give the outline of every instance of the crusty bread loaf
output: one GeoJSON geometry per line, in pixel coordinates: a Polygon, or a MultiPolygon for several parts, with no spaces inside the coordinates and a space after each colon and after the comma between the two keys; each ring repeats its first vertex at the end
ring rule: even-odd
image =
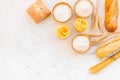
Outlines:
{"type": "Polygon", "coordinates": [[[36,0],[36,2],[30,6],[27,10],[27,12],[31,17],[34,21],[35,23],[39,23],[40,22],[46,18],[50,15],[50,11],[49,10],[41,0],[36,0]]]}
{"type": "Polygon", "coordinates": [[[105,22],[104,22],[106,30],[109,32],[113,32],[116,31],[116,30],[118,26],[118,16],[119,12],[118,5],[118,0],[105,0],[105,22]]]}
{"type": "Polygon", "coordinates": [[[117,36],[109,40],[100,46],[98,48],[96,51],[96,56],[99,58],[103,58],[109,55],[109,54],[114,52],[118,50],[119,48],[120,50],[120,36],[117,36]]]}

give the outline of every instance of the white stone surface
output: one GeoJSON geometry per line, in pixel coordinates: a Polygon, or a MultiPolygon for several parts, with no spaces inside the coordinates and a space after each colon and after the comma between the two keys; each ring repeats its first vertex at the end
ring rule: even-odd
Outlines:
{"type": "MultiPolygon", "coordinates": [[[[34,0],[0,0],[0,80],[116,80],[120,79],[120,59],[116,61],[96,75],[93,75],[89,73],[88,69],[95,64],[101,61],[95,57],[95,47],[94,47],[86,54],[76,54],[72,49],[70,43],[71,43],[71,39],[77,32],[74,30],[72,20],[69,23],[71,30],[71,35],[68,39],[62,40],[57,38],[55,34],[55,31],[58,24],[53,21],[52,17],[50,17],[45,20],[39,24],[35,24],[31,19],[26,13],[26,8],[34,2],[34,0]]],[[[51,11],[54,4],[61,1],[65,1],[69,3],[73,6],[76,0],[43,0],[44,2],[49,8],[51,11]]],[[[102,23],[104,22],[103,18],[104,8],[104,0],[100,0],[100,14],[102,18],[102,23]]],[[[95,4],[95,0],[91,0],[94,2],[95,4]]],[[[90,21],[90,19],[87,20],[90,21]]]]}

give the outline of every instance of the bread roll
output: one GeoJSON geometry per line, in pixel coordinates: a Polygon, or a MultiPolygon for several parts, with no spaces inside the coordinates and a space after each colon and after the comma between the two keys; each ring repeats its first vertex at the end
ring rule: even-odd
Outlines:
{"type": "Polygon", "coordinates": [[[118,16],[119,12],[118,5],[118,0],[105,0],[105,20],[104,24],[105,22],[105,27],[108,32],[115,32],[118,26],[118,16]]]}
{"type": "Polygon", "coordinates": [[[50,15],[50,11],[49,10],[44,3],[40,0],[36,0],[36,2],[30,6],[27,10],[27,12],[31,17],[34,21],[35,23],[39,23],[40,22],[46,18],[50,15]]]}
{"type": "Polygon", "coordinates": [[[99,58],[103,58],[109,55],[109,54],[114,52],[120,49],[120,36],[117,36],[109,40],[100,46],[98,48],[96,51],[96,56],[99,58]]]}

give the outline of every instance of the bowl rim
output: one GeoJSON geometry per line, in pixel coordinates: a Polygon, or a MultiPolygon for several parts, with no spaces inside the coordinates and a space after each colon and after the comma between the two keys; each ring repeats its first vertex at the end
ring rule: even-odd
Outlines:
{"type": "Polygon", "coordinates": [[[74,10],[75,14],[77,17],[86,18],[90,17],[94,12],[94,5],[92,1],[90,0],[85,0],[88,1],[92,6],[92,13],[90,15],[86,16],[85,17],[78,14],[76,10],[76,8],[77,4],[81,1],[82,1],[84,0],[80,0],[76,1],[76,2],[74,6],[74,10]]]}
{"type": "Polygon", "coordinates": [[[65,23],[69,21],[72,17],[72,8],[70,4],[66,2],[60,2],[56,4],[55,4],[52,10],[52,15],[55,21],[62,23],[65,23]],[[55,18],[54,13],[55,8],[60,5],[67,5],[69,8],[71,12],[71,13],[70,17],[66,20],[65,21],[61,21],[55,18]]]}
{"type": "Polygon", "coordinates": [[[89,36],[84,34],[79,34],[75,35],[72,39],[71,44],[73,50],[78,53],[85,53],[89,51],[92,45],[92,44],[91,40],[89,36]],[[84,51],[80,51],[76,50],[73,46],[73,42],[76,37],[78,37],[79,36],[83,36],[87,37],[89,41],[89,45],[88,49],[84,51]]]}

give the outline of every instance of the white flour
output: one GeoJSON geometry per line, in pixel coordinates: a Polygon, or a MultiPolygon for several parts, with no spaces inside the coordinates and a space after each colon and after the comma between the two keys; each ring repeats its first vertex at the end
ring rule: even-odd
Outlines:
{"type": "Polygon", "coordinates": [[[71,16],[71,12],[72,14],[70,7],[66,5],[62,4],[57,6],[56,6],[53,13],[55,18],[59,21],[63,21],[61,22],[67,21],[71,16]]]}
{"type": "Polygon", "coordinates": [[[76,13],[82,17],[88,17],[86,16],[92,15],[90,14],[94,11],[93,10],[91,3],[85,0],[81,0],[83,1],[79,1],[76,6],[76,13]]]}
{"type": "Polygon", "coordinates": [[[90,44],[90,42],[88,38],[84,36],[80,36],[76,37],[73,41],[73,47],[75,50],[84,52],[85,51],[89,48],[90,44]]]}

